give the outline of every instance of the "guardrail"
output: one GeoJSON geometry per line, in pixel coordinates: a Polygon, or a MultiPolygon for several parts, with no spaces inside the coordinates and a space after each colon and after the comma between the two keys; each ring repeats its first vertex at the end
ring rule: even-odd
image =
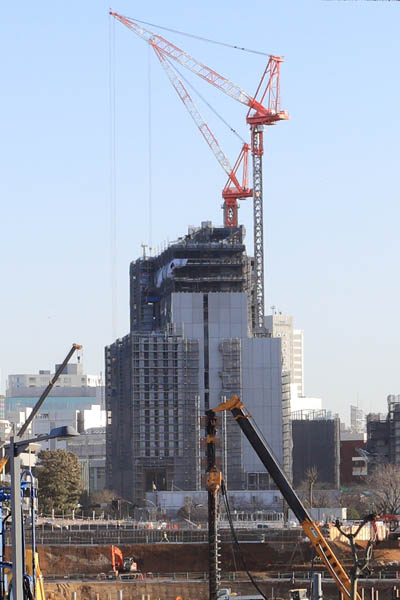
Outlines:
{"type": "MultiPolygon", "coordinates": [[[[67,527],[41,526],[36,527],[36,539],[38,544],[47,545],[59,544],[72,545],[147,544],[171,542],[169,543],[207,543],[208,539],[207,529],[168,529],[164,530],[158,529],[142,529],[132,526],[121,527],[86,524],[84,525],[72,525],[67,527]]],[[[240,542],[257,543],[263,542],[268,543],[273,542],[281,544],[282,548],[287,545],[297,543],[303,539],[302,534],[294,530],[271,529],[253,529],[236,529],[236,534],[240,542]]],[[[232,539],[230,529],[220,529],[219,534],[222,542],[229,543],[232,539]]],[[[7,531],[5,537],[7,545],[11,543],[10,531],[7,531]]],[[[26,533],[27,543],[31,541],[31,530],[27,529],[26,533]]]]}
{"type": "MultiPolygon", "coordinates": [[[[132,582],[151,581],[208,581],[208,572],[175,572],[171,573],[155,572],[143,572],[140,578],[127,574],[122,574],[118,578],[112,577],[109,578],[106,573],[90,574],[69,574],[62,576],[54,574],[50,574],[45,577],[45,581],[58,581],[62,580],[79,581],[128,581],[132,582]]],[[[292,571],[290,572],[273,572],[268,574],[268,577],[255,574],[252,576],[258,581],[263,582],[280,580],[285,581],[310,581],[314,572],[308,571],[292,571]]],[[[360,580],[365,581],[376,582],[380,580],[400,580],[400,571],[380,572],[378,577],[374,577],[373,579],[360,577],[360,580]]],[[[223,572],[221,576],[221,580],[227,582],[239,582],[248,581],[248,577],[246,573],[227,572],[223,572]]],[[[333,581],[327,572],[319,571],[323,581],[333,581]]]]}
{"type": "MultiPolygon", "coordinates": [[[[208,530],[149,530],[121,529],[97,530],[72,530],[66,529],[53,531],[40,528],[36,528],[36,543],[43,545],[100,545],[174,543],[208,543],[208,530]]],[[[298,536],[293,538],[282,536],[269,535],[265,532],[255,530],[251,531],[239,530],[236,534],[240,542],[255,543],[266,543],[273,542],[278,543],[283,547],[289,547],[298,542],[298,536]]],[[[228,543],[232,541],[231,531],[223,530],[219,534],[222,543],[228,543]]],[[[8,530],[5,537],[6,544],[11,544],[11,536],[8,530]]],[[[27,544],[31,543],[31,531],[27,530],[26,535],[27,544]]]]}

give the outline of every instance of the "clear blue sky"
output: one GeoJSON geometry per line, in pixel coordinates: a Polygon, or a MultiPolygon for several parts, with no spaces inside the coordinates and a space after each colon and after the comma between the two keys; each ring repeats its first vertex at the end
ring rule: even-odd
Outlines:
{"type": "MultiPolygon", "coordinates": [[[[363,410],[385,410],[387,393],[399,393],[399,250],[398,153],[400,128],[399,109],[399,2],[292,1],[218,2],[184,3],[178,1],[143,3],[119,0],[112,8],[122,14],[213,39],[286,56],[282,69],[282,108],[289,110],[292,119],[266,131],[265,175],[266,303],[294,316],[296,326],[305,330],[306,394],[322,396],[326,406],[338,410],[347,418],[349,405],[358,401],[363,410]]],[[[72,342],[83,343],[85,365],[89,372],[103,371],[103,347],[113,341],[110,272],[110,189],[109,30],[108,1],[24,2],[3,4],[0,31],[2,64],[1,224],[1,367],[3,384],[7,374],[49,368],[64,357],[72,342]]],[[[152,186],[153,190],[152,238],[154,248],[185,233],[189,224],[197,225],[203,220],[222,221],[220,193],[226,178],[184,110],[155,58],[151,57],[152,186]]],[[[149,47],[120,24],[115,22],[116,54],[117,196],[117,335],[128,332],[128,262],[139,255],[141,242],[149,243],[148,157],[149,47]]],[[[264,66],[264,58],[165,33],[168,38],[250,91],[254,90],[264,66]]],[[[242,135],[246,135],[245,108],[196,81],[197,87],[242,135]]],[[[232,162],[240,146],[207,109],[203,111],[232,162]]],[[[248,232],[248,252],[252,253],[252,204],[243,202],[240,214],[248,232]]]]}

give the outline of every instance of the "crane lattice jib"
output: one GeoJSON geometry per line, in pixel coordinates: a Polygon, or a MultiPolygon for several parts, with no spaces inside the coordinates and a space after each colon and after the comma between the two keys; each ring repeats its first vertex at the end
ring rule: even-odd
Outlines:
{"type": "Polygon", "coordinates": [[[190,95],[162,52],[151,43],[156,54],[159,59],[161,64],[178,95],[184,104],[193,120],[196,124],[205,140],[213,152],[219,163],[237,188],[240,189],[240,185],[232,171],[233,171],[228,159],[221,148],[217,140],[208,126],[190,95]]]}
{"type": "Polygon", "coordinates": [[[115,12],[110,11],[110,15],[114,17],[136,34],[170,58],[178,62],[183,66],[239,102],[254,109],[260,114],[267,114],[267,110],[249,94],[244,90],[226,78],[209,67],[205,65],[178,47],[161,36],[150,31],[142,27],[141,25],[126,17],[122,16],[115,12]]]}

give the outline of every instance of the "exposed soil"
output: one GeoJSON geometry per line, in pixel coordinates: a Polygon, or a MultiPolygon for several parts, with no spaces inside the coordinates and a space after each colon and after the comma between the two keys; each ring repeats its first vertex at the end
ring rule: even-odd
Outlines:
{"type": "MultiPolygon", "coordinates": [[[[135,557],[140,571],[166,574],[192,572],[206,572],[208,568],[208,544],[188,544],[158,543],[160,544],[120,545],[124,557],[135,557]]],[[[67,575],[107,573],[111,568],[110,546],[81,546],[57,545],[55,546],[38,546],[41,569],[45,577],[56,575],[62,577],[67,575]]],[[[310,567],[311,549],[308,542],[296,545],[288,545],[275,542],[269,543],[240,543],[241,550],[248,569],[254,572],[271,572],[307,569],[310,567]]],[[[396,541],[384,541],[374,549],[373,568],[386,566],[388,570],[400,570],[400,549],[396,541]]],[[[244,571],[243,563],[231,544],[222,544],[221,553],[221,564],[224,572],[244,571]]],[[[342,542],[335,542],[331,544],[336,555],[346,568],[351,564],[350,546],[342,542]]],[[[360,555],[362,555],[363,543],[359,543],[360,555]]],[[[10,548],[7,548],[6,555],[10,556],[10,548]]]]}
{"type": "MultiPolygon", "coordinates": [[[[124,557],[135,557],[139,570],[144,572],[163,573],[204,572],[208,571],[208,544],[175,544],[161,543],[150,545],[120,545],[124,557]]],[[[41,569],[45,577],[51,575],[97,574],[101,572],[108,572],[111,568],[110,546],[38,546],[41,569]]],[[[311,552],[307,543],[301,554],[293,553],[293,549],[282,548],[280,544],[253,543],[249,544],[241,543],[241,550],[248,569],[254,571],[265,571],[283,566],[287,569],[292,555],[297,564],[311,558],[311,552]]],[[[236,571],[244,569],[243,564],[231,544],[223,544],[221,550],[221,561],[224,571],[236,571]]]]}

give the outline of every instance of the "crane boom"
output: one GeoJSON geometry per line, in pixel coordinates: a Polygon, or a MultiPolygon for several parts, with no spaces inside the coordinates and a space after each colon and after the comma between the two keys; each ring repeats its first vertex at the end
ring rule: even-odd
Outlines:
{"type": "Polygon", "coordinates": [[[224,225],[227,227],[238,227],[238,205],[237,200],[252,196],[252,190],[247,187],[248,169],[248,153],[250,146],[245,142],[233,169],[232,168],[227,157],[221,148],[216,138],[205,121],[193,100],[176,72],[166,57],[157,47],[153,46],[155,52],[170,81],[189,113],[199,130],[220,164],[228,176],[228,180],[223,190],[222,195],[224,199],[224,225]],[[236,175],[239,169],[243,163],[243,181],[241,186],[236,175]]]}
{"type": "MultiPolygon", "coordinates": [[[[214,413],[226,410],[230,410],[233,416],[276,485],[289,506],[298,519],[303,530],[330,573],[339,589],[343,594],[345,598],[351,598],[351,580],[328,544],[317,524],[312,521],[311,517],[294,490],[282,469],[272,454],[270,450],[255,428],[250,419],[251,415],[243,410],[244,406],[238,396],[233,396],[228,401],[207,412],[214,413]]],[[[361,596],[357,593],[356,600],[361,600],[361,596]]]]}
{"type": "Polygon", "coordinates": [[[151,31],[144,28],[139,24],[127,17],[122,16],[115,12],[110,10],[109,14],[118,20],[136,34],[168,57],[178,62],[183,66],[222,91],[226,94],[239,102],[264,114],[266,111],[264,107],[252,98],[252,96],[240,87],[209,67],[205,65],[177,46],[159,35],[151,31]]]}
{"type": "MultiPolygon", "coordinates": [[[[230,178],[232,177],[232,168],[227,157],[221,148],[217,140],[208,126],[190,95],[177,75],[161,51],[157,47],[153,47],[156,54],[171,83],[200,131],[205,140],[213,152],[219,163],[230,178]]],[[[235,176],[233,175],[235,184],[239,188],[240,186],[235,176]]]]}
{"type": "MultiPolygon", "coordinates": [[[[279,121],[289,119],[288,112],[280,110],[280,63],[284,60],[280,57],[271,55],[258,86],[254,97],[234,83],[201,62],[171,42],[143,27],[131,19],[110,10],[111,15],[140,37],[153,46],[159,58],[164,56],[172,59],[226,94],[249,108],[246,119],[251,128],[251,144],[253,172],[253,205],[255,300],[255,335],[265,335],[264,314],[264,260],[263,227],[263,170],[262,166],[263,146],[263,125],[270,126],[279,121]]],[[[248,189],[243,183],[242,187],[243,193],[235,198],[224,195],[224,225],[230,227],[237,226],[237,199],[251,196],[248,189]]],[[[223,160],[222,156],[216,153],[215,137],[210,135],[208,128],[201,129],[200,124],[196,123],[219,161],[223,160]]],[[[235,170],[231,171],[231,178],[236,188],[236,182],[234,182],[235,170]]],[[[225,186],[224,192],[228,191],[225,186]]]]}

